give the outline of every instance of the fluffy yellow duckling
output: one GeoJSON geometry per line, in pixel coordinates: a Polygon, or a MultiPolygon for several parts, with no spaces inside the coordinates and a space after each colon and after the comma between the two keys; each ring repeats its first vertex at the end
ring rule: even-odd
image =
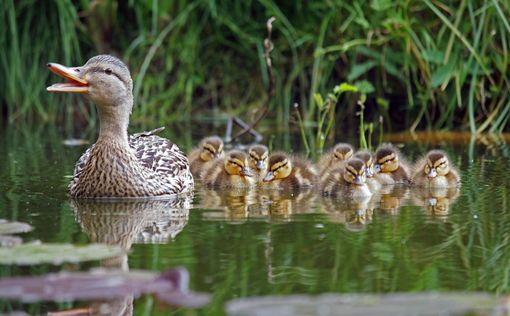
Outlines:
{"type": "Polygon", "coordinates": [[[290,157],[286,154],[282,153],[274,153],[269,158],[269,164],[267,173],[263,180],[262,186],[265,188],[269,188],[282,189],[289,188],[310,187],[315,185],[318,180],[318,175],[314,166],[307,160],[296,157],[290,157]]]}
{"type": "Polygon", "coordinates": [[[365,166],[366,183],[371,191],[373,193],[377,192],[381,188],[381,184],[375,179],[374,175],[374,161],[373,156],[371,152],[367,150],[360,150],[355,153],[353,157],[361,160],[364,162],[365,166]]]}
{"type": "Polygon", "coordinates": [[[366,183],[366,172],[365,163],[361,160],[357,158],[348,159],[343,167],[333,170],[330,175],[325,181],[322,186],[322,190],[325,195],[343,195],[353,197],[368,197],[372,195],[370,190],[366,183]]]}
{"type": "Polygon", "coordinates": [[[249,166],[252,171],[256,174],[257,181],[262,181],[265,176],[267,172],[269,152],[268,148],[264,145],[254,145],[249,147],[248,151],[249,157],[249,166]]]}
{"type": "Polygon", "coordinates": [[[438,150],[430,150],[424,158],[418,160],[413,169],[412,184],[419,186],[443,188],[452,187],[458,187],[460,180],[459,174],[458,172],[451,163],[450,160],[445,152],[438,150]]]}
{"type": "Polygon", "coordinates": [[[327,172],[342,166],[342,163],[352,157],[354,153],[354,147],[347,143],[337,143],[334,147],[327,152],[322,155],[317,164],[319,170],[319,174],[322,181],[325,174],[327,178],[327,172]]]}
{"type": "Polygon", "coordinates": [[[224,157],[211,161],[211,163],[207,164],[201,175],[201,179],[204,185],[215,187],[244,188],[248,188],[255,184],[254,174],[251,171],[248,166],[248,156],[245,152],[234,150],[227,153],[224,157]]]}
{"type": "Polygon", "coordinates": [[[410,175],[408,164],[398,149],[390,145],[383,145],[375,152],[375,165],[374,163],[375,178],[379,183],[383,185],[401,183],[409,183],[410,175]]]}
{"type": "Polygon", "coordinates": [[[198,177],[203,170],[204,166],[207,162],[211,161],[216,158],[223,156],[223,142],[221,138],[217,136],[210,136],[212,137],[207,137],[201,140],[198,147],[194,148],[188,155],[190,164],[191,172],[193,176],[198,177]]]}

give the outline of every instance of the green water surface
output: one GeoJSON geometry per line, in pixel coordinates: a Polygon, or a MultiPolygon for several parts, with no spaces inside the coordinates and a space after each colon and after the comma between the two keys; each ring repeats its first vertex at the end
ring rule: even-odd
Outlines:
{"type": "MultiPolygon", "coordinates": [[[[268,295],[339,293],[378,293],[440,291],[485,291],[498,294],[509,292],[510,286],[510,159],[510,148],[504,144],[440,144],[450,155],[461,171],[462,185],[459,192],[428,192],[399,187],[365,201],[332,200],[313,193],[289,194],[282,192],[251,192],[247,194],[206,190],[198,187],[189,208],[173,208],[157,203],[132,203],[116,204],[73,203],[66,195],[66,187],[75,162],[86,147],[70,147],[63,144],[65,135],[55,129],[10,127],[0,132],[0,218],[31,223],[35,228],[32,232],[19,235],[26,241],[61,242],[84,244],[94,241],[115,243],[130,250],[128,257],[114,263],[107,261],[58,266],[45,265],[30,267],[0,266],[0,276],[37,275],[64,270],[87,270],[94,267],[116,264],[122,268],[162,271],[175,266],[184,266],[190,273],[190,289],[212,294],[212,302],[199,310],[169,309],[150,296],[122,302],[137,315],[224,315],[224,303],[235,298],[268,295]]],[[[25,304],[1,301],[0,312],[23,310],[32,314],[90,306],[91,302],[25,304]]],[[[406,145],[403,150],[411,160],[434,146],[427,143],[406,145]]],[[[165,135],[186,150],[199,139],[174,135],[167,131],[165,135]]],[[[276,138],[275,144],[286,143],[276,138]]]]}

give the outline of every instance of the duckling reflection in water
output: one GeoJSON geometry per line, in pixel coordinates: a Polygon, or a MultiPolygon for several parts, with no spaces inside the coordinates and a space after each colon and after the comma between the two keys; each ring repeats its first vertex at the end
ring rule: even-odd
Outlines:
{"type": "Polygon", "coordinates": [[[246,221],[250,213],[250,209],[256,202],[256,198],[253,190],[248,189],[230,190],[213,190],[204,188],[199,192],[200,202],[197,206],[206,210],[203,214],[204,218],[210,220],[225,220],[231,223],[242,223],[246,221]]]}
{"type": "Polygon", "coordinates": [[[314,166],[307,160],[296,157],[291,157],[283,153],[275,153],[270,156],[268,171],[263,180],[262,187],[272,189],[291,189],[309,187],[314,186],[318,180],[317,172],[314,166]]]}
{"type": "Polygon", "coordinates": [[[322,185],[322,190],[324,195],[333,195],[331,196],[340,195],[354,197],[360,197],[371,196],[372,194],[366,183],[366,170],[364,162],[357,158],[352,158],[348,160],[343,168],[339,168],[331,172],[330,176],[326,179],[322,185]]]}
{"type": "Polygon", "coordinates": [[[224,153],[223,148],[224,144],[221,138],[217,136],[211,136],[205,138],[201,140],[197,148],[192,149],[188,156],[189,158],[191,171],[194,177],[199,177],[204,168],[205,164],[217,158],[222,157],[224,153]]]}
{"type": "Polygon", "coordinates": [[[337,143],[334,147],[327,152],[323,154],[317,163],[319,173],[320,181],[322,182],[328,177],[330,172],[333,170],[343,166],[346,161],[353,156],[354,152],[353,146],[347,143],[337,143]]]}
{"type": "Polygon", "coordinates": [[[249,188],[255,184],[254,174],[253,173],[248,166],[249,164],[247,154],[241,151],[234,150],[227,153],[225,157],[213,161],[209,164],[207,164],[201,175],[202,183],[207,186],[221,188],[239,188],[237,189],[249,188]]]}
{"type": "Polygon", "coordinates": [[[248,151],[249,159],[249,168],[253,171],[258,182],[261,182],[265,176],[267,172],[268,166],[269,151],[267,147],[263,145],[254,145],[249,147],[248,151]]]}
{"type": "Polygon", "coordinates": [[[438,187],[420,188],[417,187],[412,189],[412,194],[414,203],[423,207],[428,215],[439,219],[445,221],[449,214],[450,205],[451,205],[455,202],[459,195],[459,191],[458,187],[451,187],[447,188],[443,187],[439,188],[438,187]]]}
{"type": "Polygon", "coordinates": [[[418,160],[413,169],[412,184],[417,186],[445,188],[450,187],[457,187],[460,183],[460,178],[458,172],[451,163],[450,160],[445,152],[438,150],[432,150],[423,158],[418,160]]]}
{"type": "Polygon", "coordinates": [[[323,205],[331,223],[341,223],[345,224],[346,228],[354,231],[359,230],[367,224],[371,222],[373,211],[370,207],[371,198],[368,196],[360,196],[356,198],[342,199],[323,198],[323,205]]]}
{"type": "Polygon", "coordinates": [[[375,178],[379,183],[383,185],[401,183],[408,184],[410,179],[409,167],[403,156],[398,149],[390,145],[382,145],[376,152],[374,170],[376,174],[375,178]]]}

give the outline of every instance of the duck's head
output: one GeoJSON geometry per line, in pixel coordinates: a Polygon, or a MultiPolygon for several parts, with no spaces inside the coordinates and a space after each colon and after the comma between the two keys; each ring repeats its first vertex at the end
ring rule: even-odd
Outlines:
{"type": "Polygon", "coordinates": [[[133,84],[129,70],[125,64],[116,57],[109,55],[98,55],[88,60],[86,64],[80,67],[68,67],[55,63],[47,63],[49,70],[66,79],[67,82],[54,84],[48,87],[46,91],[53,92],[66,92],[83,93],[95,103],[100,108],[104,109],[125,106],[129,107],[129,113],[131,111],[133,95],[132,94],[133,84]]]}
{"type": "Polygon", "coordinates": [[[292,171],[292,165],[290,160],[288,156],[284,154],[274,154],[270,156],[268,165],[268,171],[266,175],[263,180],[265,182],[269,182],[274,180],[283,179],[289,176],[292,171]]]}
{"type": "Polygon", "coordinates": [[[250,177],[254,176],[248,166],[248,159],[247,154],[241,151],[234,150],[228,153],[224,163],[224,167],[226,171],[229,175],[236,175],[250,177]]]}
{"type": "Polygon", "coordinates": [[[365,150],[361,150],[357,152],[356,152],[353,157],[359,159],[363,161],[365,165],[365,173],[366,177],[372,177],[374,173],[373,168],[374,167],[373,156],[369,151],[365,150]]]}
{"type": "Polygon", "coordinates": [[[209,161],[214,159],[223,155],[223,146],[224,146],[223,142],[221,138],[217,136],[210,136],[212,137],[207,137],[203,139],[200,143],[201,150],[200,153],[200,157],[202,161],[209,161]]]}
{"type": "Polygon", "coordinates": [[[352,157],[354,152],[354,149],[350,144],[346,143],[339,143],[334,146],[333,153],[334,156],[336,160],[342,161],[346,160],[352,157]]]}
{"type": "Polygon", "coordinates": [[[424,172],[430,179],[434,178],[438,176],[446,176],[450,172],[449,161],[447,156],[444,152],[437,150],[432,150],[427,154],[426,163],[424,168],[424,172]]]}
{"type": "Polygon", "coordinates": [[[374,171],[377,173],[381,172],[382,173],[390,173],[398,169],[399,165],[399,160],[398,153],[393,147],[389,146],[379,148],[376,152],[375,157],[374,171]]]}
{"type": "Polygon", "coordinates": [[[267,170],[268,164],[268,157],[269,151],[267,147],[263,145],[253,145],[248,149],[249,159],[250,168],[260,171],[267,170]]]}
{"type": "Polygon", "coordinates": [[[351,158],[345,164],[343,177],[346,182],[357,185],[364,185],[366,182],[365,163],[361,160],[357,158],[351,158]]]}

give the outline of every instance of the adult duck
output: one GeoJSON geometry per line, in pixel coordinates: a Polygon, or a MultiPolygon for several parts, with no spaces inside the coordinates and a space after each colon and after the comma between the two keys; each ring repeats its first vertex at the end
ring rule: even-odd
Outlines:
{"type": "Polygon", "coordinates": [[[84,66],[71,68],[54,63],[48,63],[49,70],[66,79],[67,82],[54,84],[46,89],[50,92],[67,92],[82,93],[95,103],[99,117],[100,129],[97,141],[81,157],[76,164],[73,178],[69,186],[69,192],[72,197],[83,198],[122,198],[145,197],[170,197],[180,193],[192,191],[194,183],[188,160],[178,147],[169,140],[155,135],[160,129],[128,136],[127,130],[134,101],[132,92],[133,84],[128,67],[117,58],[109,55],[99,55],[89,59],[84,66]]]}

